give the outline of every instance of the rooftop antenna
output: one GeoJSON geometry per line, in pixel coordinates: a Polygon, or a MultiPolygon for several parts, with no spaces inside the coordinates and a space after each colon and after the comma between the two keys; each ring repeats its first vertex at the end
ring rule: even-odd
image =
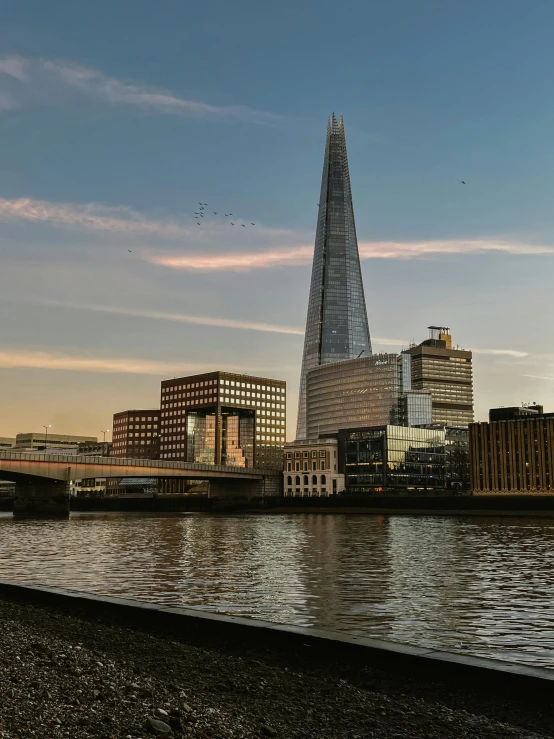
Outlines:
{"type": "Polygon", "coordinates": [[[362,350],[357,357],[358,358],[362,357],[361,356],[365,351],[366,350],[362,350]]]}

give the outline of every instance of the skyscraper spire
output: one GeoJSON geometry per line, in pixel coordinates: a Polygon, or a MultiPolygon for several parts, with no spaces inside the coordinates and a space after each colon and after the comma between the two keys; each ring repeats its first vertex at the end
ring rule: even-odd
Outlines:
{"type": "Polygon", "coordinates": [[[334,112],[328,121],[327,134],[311,280],[301,375],[297,428],[297,439],[306,438],[306,375],[309,370],[321,364],[354,358],[360,355],[369,356],[372,352],[361,272],[353,209],[343,118],[337,121],[334,112]]]}

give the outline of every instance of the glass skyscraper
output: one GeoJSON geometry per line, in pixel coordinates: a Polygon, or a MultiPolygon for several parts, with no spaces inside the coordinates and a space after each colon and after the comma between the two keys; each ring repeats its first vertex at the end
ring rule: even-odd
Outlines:
{"type": "Polygon", "coordinates": [[[297,428],[297,439],[305,439],[307,434],[306,403],[306,376],[310,370],[320,365],[358,357],[362,354],[367,357],[372,353],[358,250],[343,121],[342,116],[338,121],[333,113],[329,120],[328,126],[319,207],[301,374],[297,428]]]}

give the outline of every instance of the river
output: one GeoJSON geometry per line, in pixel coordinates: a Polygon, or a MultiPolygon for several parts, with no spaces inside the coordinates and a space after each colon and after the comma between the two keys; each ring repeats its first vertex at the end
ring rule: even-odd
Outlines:
{"type": "Polygon", "coordinates": [[[13,520],[10,514],[0,514],[0,579],[45,584],[292,624],[325,628],[371,637],[554,668],[554,520],[523,518],[480,518],[350,515],[247,515],[74,513],[69,520],[13,520]]]}

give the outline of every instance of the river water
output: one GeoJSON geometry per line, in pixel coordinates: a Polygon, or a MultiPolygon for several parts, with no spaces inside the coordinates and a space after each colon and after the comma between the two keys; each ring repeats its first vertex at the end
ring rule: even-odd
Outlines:
{"type": "Polygon", "coordinates": [[[70,521],[14,521],[10,514],[0,514],[0,578],[51,585],[299,625],[325,628],[371,637],[554,668],[554,520],[521,518],[459,518],[353,515],[277,515],[115,514],[72,514],[70,521]]]}

